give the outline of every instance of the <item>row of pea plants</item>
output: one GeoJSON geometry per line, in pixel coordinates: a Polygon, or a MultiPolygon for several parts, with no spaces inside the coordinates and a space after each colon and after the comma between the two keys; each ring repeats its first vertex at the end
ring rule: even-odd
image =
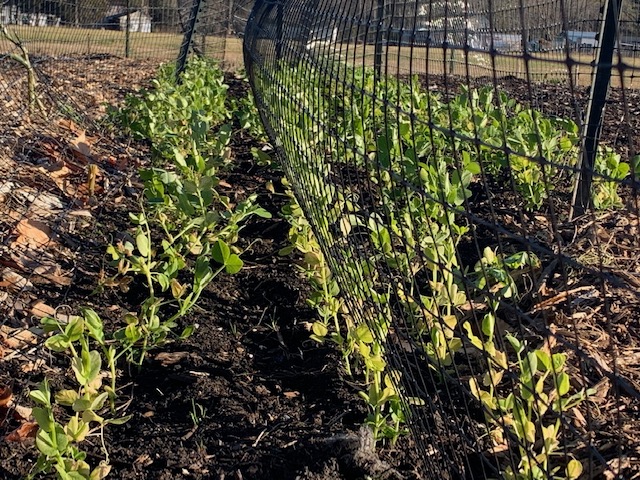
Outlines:
{"type": "Polygon", "coordinates": [[[132,228],[126,238],[109,245],[106,252],[112,270],[99,286],[125,291],[134,286],[147,291],[138,311],[126,313],[118,328],[108,332],[100,316],[92,308],[83,308],[67,322],[51,317],[42,319],[43,330],[51,333],[44,346],[67,357],[74,375],[72,388],[53,389],[46,377],[29,396],[38,405],[32,410],[39,427],[35,441],[39,457],[30,477],[53,472],[60,480],[103,479],[110,473],[109,454],[104,435],[105,426],[125,423],[131,416],[121,414],[127,403],[119,397],[118,370],[127,365],[141,367],[148,352],[172,339],[186,339],[198,325],[180,326],[180,322],[193,308],[206,288],[221,274],[234,274],[242,268],[241,251],[236,242],[243,223],[253,215],[269,217],[269,213],[257,205],[255,195],[235,204],[219,190],[220,176],[231,164],[229,146],[232,133],[230,112],[235,111],[229,101],[222,71],[210,61],[195,59],[189,63],[180,84],[175,84],[173,66],[163,66],[150,89],[128,98],[123,108],[112,112],[109,122],[135,138],[149,142],[153,153],[151,165],[139,171],[145,187],[137,210],[129,213],[132,228]],[[93,468],[88,464],[83,442],[96,434],[101,443],[104,459],[93,468]]]}
{"type": "MultiPolygon", "coordinates": [[[[445,376],[470,363],[475,367],[465,376],[469,394],[485,412],[485,429],[493,445],[488,454],[508,449],[517,454],[518,462],[502,467],[507,479],[578,478],[583,470],[580,460],[562,455],[563,417],[588,397],[588,391],[574,389],[567,367],[567,354],[558,350],[552,338],[540,337],[535,345],[499,327],[498,319],[508,320],[501,306],[508,303],[517,307],[520,285],[515,281],[541,266],[538,257],[526,251],[504,254],[488,247],[475,265],[463,265],[456,248],[470,232],[462,214],[472,182],[505,174],[513,181],[526,209],[539,209],[562,176],[570,176],[578,155],[578,127],[571,120],[548,117],[488,88],[464,89],[449,102],[421,87],[416,79],[406,82],[375,76],[372,70],[335,66],[331,73],[342,72],[342,78],[328,82],[324,71],[304,62],[299,65],[282,64],[275,79],[257,76],[254,82],[266,105],[278,106],[277,115],[269,118],[285,156],[284,168],[298,195],[299,204],[311,215],[308,220],[294,201],[285,213],[292,222],[291,246],[304,254],[303,269],[317,287],[311,302],[318,306],[322,318],[313,325],[313,339],[333,342],[342,350],[347,372],[355,366],[365,373],[368,388],[360,392],[372,411],[369,421],[377,439],[396,439],[408,414],[401,406],[422,401],[402,394],[399,387],[402,373],[388,369],[384,347],[395,340],[389,336],[391,318],[403,317],[393,325],[397,335],[402,327],[427,358],[427,367],[445,376]],[[335,279],[310,230],[310,222],[332,253],[335,279]],[[358,324],[339,298],[340,292],[369,322],[358,324]],[[334,181],[348,167],[359,180],[355,185],[334,181]],[[351,85],[338,93],[335,85],[351,85]]],[[[602,148],[595,162],[598,175],[593,192],[594,206],[604,208],[619,206],[618,183],[629,174],[629,168],[612,149],[602,148]]]]}

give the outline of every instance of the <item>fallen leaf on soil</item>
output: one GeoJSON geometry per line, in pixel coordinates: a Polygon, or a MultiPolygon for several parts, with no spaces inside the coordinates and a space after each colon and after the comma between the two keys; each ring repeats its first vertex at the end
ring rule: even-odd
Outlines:
{"type": "Polygon", "coordinates": [[[16,226],[13,233],[18,236],[12,244],[12,249],[18,246],[25,245],[34,249],[39,249],[45,246],[51,242],[51,229],[44,223],[37,220],[27,219],[23,219],[16,226]]]}
{"type": "Polygon", "coordinates": [[[73,120],[67,119],[61,119],[57,121],[57,123],[60,127],[65,128],[76,134],[82,131],[83,131],[82,128],[77,125],[73,120]]]}
{"type": "Polygon", "coordinates": [[[41,170],[48,174],[59,189],[69,197],[76,197],[77,188],[70,182],[68,178],[72,173],[63,160],[54,164],[50,165],[45,168],[41,167],[41,170]]]}
{"type": "Polygon", "coordinates": [[[51,307],[45,303],[41,301],[37,301],[31,308],[31,314],[37,317],[37,318],[41,318],[47,316],[55,316],[55,309],[51,307]]]}
{"type": "Polygon", "coordinates": [[[64,272],[58,264],[42,256],[38,259],[34,259],[35,252],[27,251],[23,253],[15,251],[11,253],[11,258],[17,267],[24,272],[40,277],[61,286],[67,286],[71,284],[71,277],[69,272],[64,272]]]}
{"type": "Polygon", "coordinates": [[[300,393],[296,391],[292,391],[288,392],[284,392],[283,395],[287,398],[295,398],[299,397],[300,393]]]}
{"type": "Polygon", "coordinates": [[[22,442],[29,438],[34,438],[36,435],[38,430],[38,426],[37,422],[33,421],[29,421],[22,424],[16,429],[5,437],[7,441],[14,442],[22,442]]]}
{"type": "Polygon", "coordinates": [[[27,407],[20,405],[14,405],[13,407],[14,409],[13,418],[19,421],[25,421],[29,419],[32,415],[32,409],[31,407],[27,407]]]}
{"type": "Polygon", "coordinates": [[[90,218],[94,215],[88,210],[74,210],[67,213],[71,216],[85,217],[90,218]]]}
{"type": "Polygon", "coordinates": [[[188,357],[190,353],[186,352],[160,352],[155,356],[155,360],[160,361],[162,366],[168,366],[173,365],[188,357]]]}
{"type": "Polygon", "coordinates": [[[9,403],[13,397],[12,387],[8,386],[2,386],[4,387],[0,387],[0,408],[6,408],[9,403]]]}
{"type": "Polygon", "coordinates": [[[31,205],[29,208],[30,216],[47,217],[52,215],[64,207],[63,203],[59,197],[48,192],[40,192],[33,200],[31,205]]]}
{"type": "Polygon", "coordinates": [[[85,131],[81,131],[74,140],[71,141],[70,144],[75,157],[79,160],[84,163],[88,163],[88,162],[92,155],[91,152],[91,147],[89,139],[87,139],[85,131]]]}
{"type": "Polygon", "coordinates": [[[0,287],[5,287],[11,292],[17,293],[23,290],[29,290],[34,286],[31,282],[13,270],[9,268],[5,268],[2,272],[2,281],[0,281],[0,287]]]}
{"type": "Polygon", "coordinates": [[[620,458],[616,458],[607,462],[607,469],[603,473],[605,480],[615,480],[621,478],[625,478],[623,470],[625,470],[631,466],[631,463],[628,457],[624,457],[620,458]]]}
{"type": "Polygon", "coordinates": [[[0,328],[0,343],[6,347],[13,350],[19,350],[27,346],[37,343],[37,337],[27,329],[21,328],[12,328],[6,325],[2,325],[0,328]]]}
{"type": "Polygon", "coordinates": [[[42,359],[37,359],[34,361],[24,362],[24,363],[20,365],[20,370],[25,373],[28,373],[40,370],[41,367],[45,365],[45,361],[42,359]]]}

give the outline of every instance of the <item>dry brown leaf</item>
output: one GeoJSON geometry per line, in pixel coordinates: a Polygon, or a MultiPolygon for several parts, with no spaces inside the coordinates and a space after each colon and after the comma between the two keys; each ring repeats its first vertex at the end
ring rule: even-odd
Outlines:
{"type": "Polygon", "coordinates": [[[43,265],[36,267],[33,271],[34,274],[38,276],[46,279],[51,282],[61,286],[68,286],[72,284],[72,279],[69,272],[63,272],[60,266],[56,264],[57,265],[43,265]]]}
{"type": "Polygon", "coordinates": [[[49,316],[55,316],[55,309],[51,307],[42,301],[36,301],[32,306],[30,310],[31,314],[38,318],[49,316]]]}
{"type": "Polygon", "coordinates": [[[74,184],[70,182],[68,177],[73,173],[64,161],[60,161],[46,167],[48,168],[41,167],[41,170],[49,175],[52,180],[61,191],[70,197],[75,197],[77,189],[74,184]]]}
{"type": "Polygon", "coordinates": [[[91,149],[90,140],[86,136],[85,130],[78,133],[76,138],[69,143],[74,154],[74,157],[84,163],[88,163],[88,162],[91,157],[91,149]]]}
{"type": "Polygon", "coordinates": [[[0,328],[0,344],[4,345],[7,348],[13,350],[19,350],[27,346],[37,344],[37,338],[33,333],[26,329],[22,328],[13,328],[3,324],[0,328]]]}
{"type": "Polygon", "coordinates": [[[12,400],[13,396],[12,388],[9,386],[0,386],[0,408],[6,408],[11,400],[12,400]]]}
{"type": "Polygon", "coordinates": [[[5,437],[7,441],[14,442],[24,442],[28,438],[34,438],[36,435],[38,430],[38,426],[37,422],[33,421],[29,421],[21,424],[17,429],[10,433],[5,437]]]}
{"type": "Polygon", "coordinates": [[[155,360],[161,362],[162,366],[169,366],[177,363],[189,356],[189,352],[160,352],[155,356],[155,360]]]}
{"type": "Polygon", "coordinates": [[[12,248],[22,245],[25,245],[33,249],[39,249],[47,245],[51,242],[51,229],[44,223],[38,220],[24,219],[18,223],[13,232],[17,237],[13,243],[12,248]]]}
{"type": "Polygon", "coordinates": [[[14,405],[13,408],[14,409],[13,416],[15,420],[22,421],[27,421],[32,415],[32,407],[27,407],[20,405],[14,405]]]}
{"type": "Polygon", "coordinates": [[[39,370],[45,365],[45,361],[42,359],[35,359],[37,360],[22,363],[20,366],[20,370],[25,373],[27,373],[34,372],[39,370]]]}
{"type": "Polygon", "coordinates": [[[2,281],[0,281],[0,287],[5,287],[11,292],[19,292],[23,290],[29,290],[33,288],[33,284],[27,279],[13,270],[9,268],[4,268],[1,275],[2,281]]]}
{"type": "Polygon", "coordinates": [[[57,123],[60,127],[67,129],[76,134],[82,131],[83,131],[82,128],[77,125],[73,120],[67,119],[61,119],[57,121],[57,123]]]}

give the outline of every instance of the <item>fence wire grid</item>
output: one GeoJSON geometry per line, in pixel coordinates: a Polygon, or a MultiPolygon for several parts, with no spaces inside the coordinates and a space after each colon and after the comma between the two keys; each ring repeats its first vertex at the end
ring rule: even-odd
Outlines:
{"type": "Polygon", "coordinates": [[[640,2],[633,1],[523,0],[347,0],[263,0],[255,3],[244,37],[245,65],[261,115],[286,173],[322,247],[346,307],[336,314],[342,336],[334,336],[331,323],[313,326],[315,334],[351,350],[373,380],[365,396],[373,412],[382,410],[387,417],[373,428],[380,437],[405,414],[423,478],[498,478],[515,479],[640,478],[639,261],[637,45],[640,2]],[[399,415],[388,398],[397,394],[404,408],[399,415]]]}

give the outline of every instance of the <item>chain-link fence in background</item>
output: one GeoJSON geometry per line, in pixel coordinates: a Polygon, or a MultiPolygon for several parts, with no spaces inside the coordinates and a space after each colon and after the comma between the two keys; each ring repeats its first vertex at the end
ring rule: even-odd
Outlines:
{"type": "MultiPolygon", "coordinates": [[[[184,34],[190,29],[193,0],[128,0],[118,1],[92,0],[84,1],[66,0],[47,2],[32,0],[6,2],[0,9],[0,24],[5,26],[24,43],[33,55],[59,56],[64,55],[83,55],[87,56],[106,55],[142,59],[156,58],[167,61],[177,57],[184,34]]],[[[235,35],[232,26],[234,2],[226,0],[201,1],[203,22],[198,32],[202,46],[210,56],[224,60],[227,37],[235,35]]],[[[235,45],[230,45],[232,55],[239,56],[239,43],[236,36],[235,45]]],[[[11,50],[11,45],[4,40],[0,44],[4,51],[11,50]]],[[[237,62],[237,58],[228,59],[237,62]]]]}
{"type": "Polygon", "coordinates": [[[347,0],[266,0],[256,3],[245,37],[245,63],[263,119],[287,174],[327,256],[347,306],[335,313],[350,333],[335,337],[332,324],[316,325],[313,332],[358,358],[371,384],[364,397],[371,407],[371,424],[379,437],[393,437],[399,418],[407,412],[413,443],[424,462],[424,478],[500,478],[517,479],[638,478],[640,415],[640,314],[638,114],[637,49],[640,41],[638,1],[526,0],[347,0]],[[405,413],[398,412],[394,394],[399,393],[405,413]]]}
{"type": "Polygon", "coordinates": [[[0,5],[0,26],[4,33],[0,33],[0,95],[7,100],[9,109],[5,114],[21,116],[26,105],[20,101],[24,92],[30,89],[29,82],[40,89],[40,97],[49,95],[53,106],[70,93],[81,93],[85,87],[105,82],[104,72],[110,63],[127,64],[132,71],[154,69],[159,63],[176,61],[182,53],[183,44],[187,42],[188,50],[215,59],[232,70],[242,67],[242,61],[240,33],[236,28],[239,16],[248,16],[248,8],[241,3],[230,0],[89,0],[85,1],[65,0],[43,2],[38,0],[11,0],[0,5]],[[197,12],[198,22],[193,21],[197,12]]]}

